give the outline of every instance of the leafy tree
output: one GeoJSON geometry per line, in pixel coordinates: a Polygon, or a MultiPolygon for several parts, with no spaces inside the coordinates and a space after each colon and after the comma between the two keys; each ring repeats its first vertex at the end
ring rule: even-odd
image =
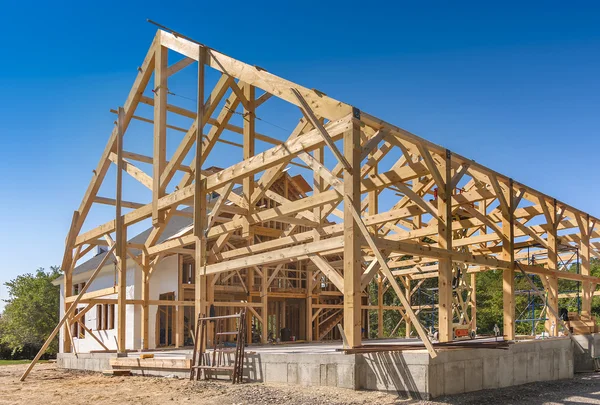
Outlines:
{"type": "MultiPolygon", "coordinates": [[[[35,274],[29,274],[21,275],[5,284],[8,290],[9,297],[6,301],[6,305],[0,321],[0,344],[11,350],[13,357],[20,355],[31,356],[39,349],[59,321],[60,288],[50,283],[60,275],[59,267],[53,265],[47,273],[42,267],[37,270],[35,274]]],[[[54,354],[58,352],[58,342],[56,338],[51,344],[47,353],[54,354]]]]}

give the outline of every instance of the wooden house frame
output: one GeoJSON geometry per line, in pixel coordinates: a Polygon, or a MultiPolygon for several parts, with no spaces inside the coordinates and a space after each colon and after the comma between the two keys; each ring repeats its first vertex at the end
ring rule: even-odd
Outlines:
{"type": "MultiPolygon", "coordinates": [[[[65,327],[78,320],[70,306],[81,304],[116,303],[119,351],[125,351],[125,305],[140,305],[144,315],[142,323],[143,349],[147,347],[149,305],[192,306],[195,316],[209,313],[211,307],[247,307],[255,321],[267,321],[270,300],[295,299],[305,300],[306,341],[320,338],[314,320],[329,318],[342,321],[346,341],[350,347],[361,346],[366,310],[378,311],[380,328],[384,310],[399,311],[409,330],[413,327],[434,357],[435,352],[410,303],[410,295],[424,278],[439,279],[439,341],[452,341],[457,306],[463,305],[475,323],[475,295],[466,303],[456,303],[452,285],[459,269],[473,281],[479,271],[502,269],[504,306],[503,334],[510,340],[515,336],[514,279],[518,267],[541,278],[548,295],[551,321],[558,323],[558,278],[582,282],[582,312],[589,313],[598,278],[590,276],[590,257],[600,258],[600,221],[589,214],[329,96],[280,78],[260,67],[248,65],[179,34],[161,29],[157,32],[122,109],[79,208],[74,212],[62,263],[65,279],[65,327]],[[120,270],[116,286],[118,299],[103,299],[101,291],[72,295],[72,271],[79,260],[98,245],[108,245],[120,270]],[[167,255],[195,258],[193,299],[161,302],[147,299],[153,267],[167,255]],[[275,97],[297,107],[299,122],[286,141],[257,133],[255,126],[262,104],[275,97]],[[207,158],[225,130],[240,134],[243,160],[222,170],[203,169],[207,158]],[[195,112],[169,103],[169,81],[183,69],[196,69],[198,106],[195,112]],[[290,163],[312,170],[312,192],[293,200],[271,188],[290,163]],[[153,157],[123,150],[123,139],[132,120],[143,120],[153,125],[153,157]],[[167,115],[181,115],[193,120],[173,156],[166,156],[167,115]],[[142,300],[126,300],[124,262],[134,260],[145,272],[142,300]],[[182,214],[182,206],[190,207],[194,225],[182,234],[161,243],[156,243],[170,217],[182,214]],[[122,197],[122,173],[137,179],[152,191],[151,202],[126,202],[122,197]],[[269,287],[276,274],[291,263],[302,285],[302,291],[269,291],[269,287]],[[215,285],[229,275],[251,292],[230,302],[215,300],[215,285]],[[86,232],[80,232],[93,204],[114,204],[115,218],[86,232]],[[578,247],[581,259],[579,275],[559,268],[559,247],[565,245],[578,247]],[[128,226],[151,218],[153,230],[143,245],[127,244],[128,226]],[[117,167],[116,198],[112,199],[97,195],[108,170],[113,163],[117,167]],[[383,291],[392,288],[402,305],[387,308],[382,301],[383,291]],[[205,87],[206,69],[217,70],[222,75],[213,88],[205,87]],[[383,192],[399,196],[390,209],[379,209],[383,192]],[[364,292],[369,285],[378,287],[378,303],[369,303],[364,292]],[[135,115],[141,104],[153,106],[153,118],[135,115]],[[286,226],[269,236],[264,224],[272,220],[286,226]],[[527,248],[546,258],[535,264],[527,263],[527,248]],[[135,160],[153,164],[151,176],[135,167],[135,160]],[[244,115],[242,127],[228,124],[234,113],[244,115]],[[256,153],[255,140],[271,143],[273,147],[256,153]],[[172,192],[166,191],[178,171],[184,175],[172,192]],[[395,153],[401,156],[389,167],[382,162],[395,153]],[[331,288],[320,289],[319,277],[326,277],[331,288]],[[257,204],[265,195],[278,206],[257,204]],[[190,166],[181,164],[188,154],[195,156],[190,166]],[[175,63],[169,64],[169,53],[181,55],[175,63]],[[336,159],[325,163],[325,149],[336,159]],[[217,197],[210,205],[206,197],[214,192],[217,197]],[[335,303],[324,303],[327,297],[338,297],[335,303]],[[231,192],[238,186],[242,188],[240,195],[231,192]],[[134,256],[130,249],[139,249],[142,253],[134,256]],[[146,95],[150,86],[153,98],[146,95]]],[[[261,328],[262,340],[267,340],[267,328],[261,328]]],[[[68,334],[63,347],[69,352],[68,334]]]]}

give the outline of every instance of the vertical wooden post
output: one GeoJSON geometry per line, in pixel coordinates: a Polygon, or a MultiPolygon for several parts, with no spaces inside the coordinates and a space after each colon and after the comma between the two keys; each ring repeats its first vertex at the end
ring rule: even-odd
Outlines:
{"type": "Polygon", "coordinates": [[[206,266],[206,237],[205,233],[206,223],[206,180],[202,178],[203,132],[204,124],[203,119],[205,107],[204,102],[205,98],[204,91],[206,49],[199,45],[198,50],[199,54],[198,63],[197,119],[197,128],[195,144],[196,150],[195,149],[194,172],[195,177],[194,188],[195,192],[194,197],[194,207],[193,213],[195,245],[195,314],[194,325],[200,314],[206,314],[206,302],[207,298],[206,291],[206,278],[204,274],[206,266]]]}
{"type": "MultiPolygon", "coordinates": [[[[176,308],[176,329],[175,347],[179,347],[183,346],[184,342],[184,315],[185,307],[177,305],[176,308]]],[[[177,278],[178,282],[177,294],[176,301],[184,301],[184,291],[182,283],[183,259],[183,255],[178,253],[177,258],[177,271],[178,273],[177,278]]]]}
{"type": "MultiPolygon", "coordinates": [[[[243,92],[247,102],[244,105],[243,128],[243,159],[245,160],[255,155],[255,87],[250,85],[243,86],[243,92]]],[[[254,191],[254,175],[248,175],[242,181],[243,192],[248,208],[248,218],[253,215],[255,206],[252,202],[252,195],[254,191]]],[[[251,230],[248,222],[246,221],[243,226],[242,232],[242,236],[253,243],[251,230]]]]}
{"type": "MultiPolygon", "coordinates": [[[[557,211],[556,200],[554,200],[552,208],[549,212],[547,237],[548,249],[548,269],[554,271],[558,271],[558,250],[557,221],[557,211]]],[[[552,311],[547,311],[547,317],[548,319],[545,324],[546,330],[551,336],[557,336],[559,327],[557,316],[554,314],[558,314],[558,278],[553,275],[548,277],[548,306],[554,310],[552,311]]],[[[541,202],[545,204],[545,201],[541,202]]]]}
{"type": "MultiPolygon", "coordinates": [[[[408,277],[404,277],[405,297],[409,304],[411,303],[411,282],[409,278],[408,277]]],[[[405,332],[405,336],[406,338],[410,338],[410,336],[412,328],[412,322],[408,316],[407,315],[405,322],[406,328],[405,332]]]]}
{"type": "MultiPolygon", "coordinates": [[[[313,277],[313,272],[307,270],[307,302],[306,306],[307,310],[307,340],[312,341],[313,337],[318,340],[318,316],[314,323],[315,327],[314,328],[312,319],[313,313],[313,298],[312,298],[314,286],[313,277]]],[[[324,182],[322,178],[316,170],[313,170],[313,196],[317,196],[324,190],[324,182]]],[[[319,147],[313,151],[313,156],[316,161],[322,164],[324,163],[324,147],[319,147]]],[[[313,210],[314,219],[321,227],[322,223],[322,206],[316,206],[313,210]]],[[[317,227],[313,231],[313,241],[321,240],[320,231],[317,227]]]]}
{"type": "MultiPolygon", "coordinates": [[[[77,224],[79,220],[79,211],[74,211],[70,228],[65,243],[65,251],[61,267],[64,273],[64,299],[74,294],[73,293],[72,273],[78,257],[73,257],[73,243],[76,236],[75,233],[77,228],[77,224]]],[[[69,339],[70,323],[68,318],[65,323],[65,327],[63,331],[63,352],[66,353],[71,352],[71,340],[69,339]]],[[[64,313],[67,313],[71,304],[64,301],[64,313]]]]}
{"type": "Polygon", "coordinates": [[[261,340],[263,344],[267,343],[268,337],[268,287],[269,267],[265,265],[262,269],[261,289],[262,309],[261,315],[263,319],[262,327],[261,332],[261,340]]]}
{"type": "MultiPolygon", "coordinates": [[[[368,211],[370,216],[378,214],[378,190],[375,190],[368,193],[368,211]]],[[[377,176],[378,172],[378,163],[376,163],[372,169],[371,175],[377,176]]],[[[371,232],[375,235],[377,235],[377,231],[378,227],[371,227],[371,232]]]]}
{"type": "Polygon", "coordinates": [[[345,170],[343,175],[345,196],[344,205],[344,329],[349,347],[357,347],[361,345],[361,275],[362,271],[361,262],[360,230],[353,217],[352,211],[348,204],[352,204],[357,212],[361,213],[360,170],[360,125],[354,120],[352,129],[344,133],[344,155],[352,170],[345,170]]]}
{"type": "MultiPolygon", "coordinates": [[[[382,277],[377,277],[377,290],[378,298],[377,303],[378,307],[377,309],[378,325],[377,334],[378,338],[383,338],[384,331],[383,324],[383,286],[382,277]]],[[[378,200],[378,191],[375,190],[368,193],[368,212],[370,216],[378,214],[379,209],[378,200]]],[[[372,167],[372,175],[377,176],[378,172],[378,162],[372,167]]],[[[377,235],[379,227],[370,227],[370,232],[375,236],[377,235]]],[[[374,154],[370,154],[371,159],[374,154]]],[[[369,314],[368,309],[366,314],[369,314]]]]}
{"type": "Polygon", "coordinates": [[[384,336],[383,302],[383,296],[384,298],[383,289],[383,277],[380,273],[377,278],[377,290],[378,296],[377,301],[378,307],[377,311],[378,317],[378,338],[383,338],[384,336]]]}
{"type": "Polygon", "coordinates": [[[477,300],[476,295],[476,273],[472,273],[470,277],[471,293],[470,297],[471,313],[470,312],[471,318],[471,326],[473,331],[477,331],[477,309],[476,304],[477,300]]]}
{"type": "MultiPolygon", "coordinates": [[[[477,309],[476,305],[477,301],[476,292],[476,274],[472,272],[471,277],[471,285],[472,289],[471,296],[471,312],[472,326],[472,330],[476,332],[477,330],[477,309]]],[[[482,215],[487,216],[488,201],[484,199],[478,203],[477,209],[482,215]]],[[[487,227],[483,226],[480,230],[480,234],[487,234],[487,227]]],[[[483,247],[487,246],[487,243],[480,245],[483,247]]]]}
{"type": "Polygon", "coordinates": [[[307,289],[306,304],[306,340],[312,343],[313,339],[313,324],[312,320],[313,310],[313,296],[312,298],[313,290],[313,271],[306,268],[306,275],[307,279],[306,286],[307,289]]]}
{"type": "Polygon", "coordinates": [[[153,159],[152,220],[153,225],[156,226],[164,224],[165,218],[165,212],[158,210],[158,200],[164,196],[166,185],[161,184],[161,177],[166,165],[166,144],[167,104],[168,89],[167,85],[168,69],[168,49],[157,42],[155,50],[154,91],[154,126],[153,159]]]}
{"type": "MultiPolygon", "coordinates": [[[[247,102],[244,106],[243,137],[243,159],[245,160],[255,155],[255,87],[250,85],[244,85],[243,92],[247,102]]],[[[254,192],[254,174],[244,177],[242,182],[243,190],[248,206],[248,220],[254,213],[256,204],[252,204],[252,196],[254,192]]],[[[242,232],[242,237],[246,238],[249,245],[254,244],[254,232],[248,221],[244,221],[242,232]]],[[[252,325],[252,315],[249,311],[246,316],[246,325],[247,331],[246,335],[247,343],[252,343],[252,335],[251,331],[252,325]]],[[[251,267],[247,269],[247,287],[249,292],[254,291],[254,269],[251,267]]],[[[250,295],[247,300],[252,301],[252,297],[250,295]]]]}
{"type": "MultiPolygon", "coordinates": [[[[206,310],[207,316],[210,312],[210,308],[212,304],[213,306],[215,301],[215,297],[214,278],[217,276],[213,274],[214,275],[209,275],[205,276],[206,280],[206,310]]],[[[214,336],[215,328],[215,323],[210,321],[207,327],[208,329],[208,336],[214,336]]]]}
{"type": "Polygon", "coordinates": [[[142,253],[142,320],[141,324],[142,332],[142,349],[145,350],[149,349],[149,307],[148,303],[149,299],[149,285],[150,263],[149,257],[144,253],[142,253]]]}
{"type": "MultiPolygon", "coordinates": [[[[313,170],[313,195],[316,196],[323,191],[324,187],[324,182],[322,178],[316,170],[313,170]]],[[[321,147],[314,150],[313,154],[314,159],[319,163],[324,164],[324,149],[325,148],[321,147]]],[[[316,222],[320,225],[322,224],[322,206],[316,206],[313,210],[314,217],[316,222]]],[[[313,229],[313,240],[315,241],[320,240],[320,236],[319,229],[313,229]]]]}
{"type": "Polygon", "coordinates": [[[124,166],[123,155],[124,117],[124,109],[119,106],[118,113],[118,131],[116,144],[117,148],[117,167],[116,190],[116,213],[115,228],[116,234],[115,241],[116,245],[115,249],[118,273],[119,277],[118,282],[118,322],[117,335],[118,351],[123,354],[126,349],[126,301],[127,267],[126,259],[127,249],[127,230],[124,224],[122,213],[122,178],[124,166]]]}
{"type": "MultiPolygon", "coordinates": [[[[453,340],[453,328],[452,324],[453,320],[452,299],[452,259],[450,258],[441,258],[438,265],[439,269],[438,288],[439,286],[439,306],[438,310],[439,328],[439,342],[448,342],[453,340]]],[[[451,176],[451,152],[446,150],[445,164],[444,171],[442,175],[445,183],[444,190],[438,190],[437,207],[438,205],[438,243],[440,248],[452,251],[452,218],[451,213],[452,199],[451,176]]]]}
{"type": "MultiPolygon", "coordinates": [[[[589,276],[590,274],[590,236],[593,230],[590,227],[589,214],[585,214],[587,215],[578,221],[580,229],[581,239],[579,250],[581,266],[580,271],[582,275],[589,276]]],[[[582,284],[582,298],[581,315],[588,317],[591,315],[592,294],[591,287],[591,283],[585,280],[582,284]]]]}
{"type": "Polygon", "coordinates": [[[514,292],[515,294],[514,281],[515,270],[514,263],[514,195],[513,180],[510,178],[508,186],[508,193],[505,193],[505,199],[508,205],[508,213],[503,208],[502,223],[502,229],[503,237],[501,259],[511,263],[511,269],[503,269],[503,334],[506,340],[514,340],[515,336],[515,309],[514,292]]]}
{"type": "MultiPolygon", "coordinates": [[[[63,352],[68,353],[72,351],[71,342],[69,337],[69,333],[71,325],[67,317],[63,333],[63,352]]],[[[65,270],[64,297],[66,298],[72,295],[73,293],[72,272],[68,270],[65,270]]],[[[64,307],[64,313],[67,313],[71,304],[65,302],[64,307]]]]}

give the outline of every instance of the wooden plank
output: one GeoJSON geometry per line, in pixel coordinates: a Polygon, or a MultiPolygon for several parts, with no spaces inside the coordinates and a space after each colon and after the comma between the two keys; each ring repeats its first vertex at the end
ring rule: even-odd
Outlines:
{"type": "Polygon", "coordinates": [[[387,278],[399,299],[406,313],[412,322],[419,336],[423,342],[429,353],[432,358],[438,357],[426,333],[409,303],[400,288],[380,251],[376,241],[368,231],[361,219],[359,214],[350,203],[349,207],[353,217],[357,224],[364,238],[368,243],[376,258],[380,264],[383,275],[387,278]]]}
{"type": "Polygon", "coordinates": [[[337,237],[277,250],[269,252],[240,258],[207,265],[206,268],[206,274],[215,274],[220,272],[237,270],[256,265],[264,265],[283,262],[293,259],[299,260],[309,258],[309,255],[339,249],[344,246],[343,237],[337,237]]]}
{"type": "Polygon", "coordinates": [[[202,163],[202,157],[204,153],[202,138],[203,130],[205,124],[203,120],[205,107],[204,103],[205,81],[205,63],[206,53],[203,47],[196,46],[198,64],[197,115],[196,119],[197,123],[195,160],[194,165],[195,181],[193,185],[194,191],[194,207],[193,234],[195,242],[195,319],[197,320],[200,315],[207,314],[206,307],[207,302],[206,281],[206,235],[205,231],[207,222],[206,211],[206,179],[201,179],[202,163]]]}
{"type": "MultiPolygon", "coordinates": [[[[259,172],[267,168],[274,166],[289,157],[304,150],[310,150],[323,144],[322,138],[314,130],[289,142],[256,155],[252,158],[234,165],[216,174],[207,177],[207,192],[215,191],[232,181],[236,181],[250,174],[259,172]]],[[[190,185],[159,199],[158,204],[160,210],[176,205],[181,204],[194,197],[194,186],[190,185]]],[[[109,232],[114,231],[114,222],[111,221],[81,235],[76,238],[75,246],[97,238],[109,232]]],[[[125,215],[125,225],[131,225],[149,217],[152,213],[152,204],[148,204],[125,215]]],[[[333,136],[339,137],[344,130],[348,128],[349,118],[328,124],[328,132],[333,136]]],[[[398,180],[398,175],[393,176],[380,176],[382,180],[393,182],[398,180]]]]}
{"type": "Polygon", "coordinates": [[[321,256],[317,254],[312,254],[314,255],[309,255],[309,258],[321,271],[336,287],[340,292],[344,293],[344,278],[321,256]]]}
{"type": "Polygon", "coordinates": [[[514,215],[514,188],[511,180],[508,187],[508,191],[505,196],[499,186],[497,192],[503,195],[503,199],[507,205],[503,210],[502,221],[502,231],[503,237],[501,259],[510,262],[511,266],[507,269],[503,270],[503,334],[506,340],[514,340],[515,336],[515,270],[514,266],[515,256],[515,248],[514,243],[515,233],[514,226],[515,222],[514,215]]]}
{"type": "MultiPolygon", "coordinates": [[[[558,315],[558,278],[555,274],[548,276],[548,293],[547,304],[549,311],[545,325],[546,332],[547,332],[552,336],[557,336],[558,334],[559,319],[558,315]]],[[[547,210],[547,215],[549,228],[547,232],[547,238],[548,250],[547,248],[548,261],[547,265],[549,270],[554,271],[558,271],[558,252],[557,217],[556,201],[550,210],[547,210]]]]}
{"type": "Polygon", "coordinates": [[[359,219],[355,219],[352,213],[356,211],[360,212],[360,128],[357,122],[353,122],[352,129],[344,133],[344,155],[345,159],[344,182],[344,230],[343,237],[344,249],[343,264],[344,272],[343,283],[344,299],[343,303],[344,313],[343,317],[345,337],[348,345],[352,348],[360,346],[362,340],[361,291],[362,259],[359,232],[357,228],[359,219]]]}
{"type": "Polygon", "coordinates": [[[142,308],[141,332],[142,340],[142,349],[146,351],[149,347],[149,304],[148,304],[150,292],[150,282],[151,264],[149,256],[145,253],[142,253],[142,284],[141,288],[142,308]]]}
{"type": "Polygon", "coordinates": [[[123,188],[122,184],[123,166],[124,165],[123,156],[124,120],[124,109],[119,106],[118,113],[118,122],[117,120],[118,132],[116,146],[117,167],[116,190],[115,219],[116,237],[115,251],[117,272],[118,272],[118,295],[117,316],[118,320],[117,329],[117,342],[119,354],[126,352],[126,307],[125,302],[126,298],[127,276],[127,267],[126,263],[127,249],[127,229],[124,224],[121,204],[123,188]]]}
{"type": "MultiPolygon", "coordinates": [[[[171,159],[166,165],[162,174],[160,183],[164,187],[168,186],[176,171],[177,167],[181,164],[196,140],[197,124],[197,120],[195,120],[178,146],[171,159]]],[[[231,84],[231,78],[226,75],[222,75],[205,103],[205,109],[203,113],[203,122],[206,123],[231,84]]],[[[217,132],[220,133],[223,129],[213,127],[207,136],[206,144],[213,138],[218,137],[217,132]]],[[[222,116],[231,116],[228,110],[223,109],[227,112],[222,116]]],[[[231,104],[226,103],[226,108],[233,108],[231,104]]],[[[217,119],[219,123],[222,123],[223,117],[217,119]]]]}
{"type": "Polygon", "coordinates": [[[166,166],[166,144],[167,102],[168,91],[167,82],[168,56],[168,49],[161,45],[157,45],[155,51],[154,94],[154,115],[153,170],[152,203],[152,222],[155,227],[165,223],[165,215],[164,211],[160,210],[158,204],[158,199],[164,196],[165,189],[161,183],[161,177],[166,166]]]}
{"type": "MultiPolygon", "coordinates": [[[[327,131],[323,126],[299,91],[293,87],[292,91],[300,103],[300,107],[306,117],[319,132],[322,136],[325,142],[343,167],[348,171],[353,170],[350,164],[336,146],[333,140],[327,131]]],[[[357,141],[358,146],[360,143],[360,136],[357,141]]],[[[359,156],[357,160],[361,158],[359,156]]]]}
{"type": "MultiPolygon", "coordinates": [[[[81,298],[85,300],[96,298],[117,293],[118,291],[115,286],[93,291],[89,293],[87,293],[81,298]]],[[[76,300],[77,296],[68,296],[70,297],[66,297],[64,301],[68,303],[74,302],[76,300]]]]}
{"type": "MultiPolygon", "coordinates": [[[[335,120],[352,113],[352,107],[331,98],[321,93],[303,87],[274,75],[261,68],[255,67],[234,59],[215,50],[207,48],[209,58],[207,62],[212,68],[228,74],[246,83],[261,89],[291,103],[299,106],[299,102],[291,89],[297,89],[315,112],[317,114],[330,120],[335,120]]],[[[192,59],[198,60],[197,50],[198,44],[167,32],[160,31],[161,44],[192,59]]]]}
{"type": "Polygon", "coordinates": [[[438,188],[437,208],[438,216],[438,247],[450,253],[449,257],[441,258],[439,262],[439,275],[438,279],[439,295],[439,306],[438,310],[439,328],[439,342],[448,342],[453,340],[453,313],[452,300],[453,294],[452,290],[453,272],[452,249],[453,251],[452,228],[452,208],[451,197],[453,193],[451,187],[451,154],[449,150],[446,150],[445,157],[445,171],[438,173],[439,177],[436,181],[438,188]]]}
{"type": "MultiPolygon", "coordinates": [[[[244,140],[243,145],[243,160],[249,159],[255,155],[255,124],[256,118],[254,106],[255,98],[255,88],[252,86],[245,86],[243,90],[243,95],[246,100],[244,105],[243,136],[244,140]]],[[[255,209],[255,204],[252,204],[252,196],[254,192],[254,175],[252,174],[243,178],[242,183],[242,188],[246,206],[248,210],[247,216],[253,215],[255,209]]],[[[251,231],[251,227],[248,221],[244,221],[242,229],[242,237],[247,238],[249,244],[252,244],[254,236],[251,231]]],[[[254,278],[250,276],[251,281],[254,278]]]]}

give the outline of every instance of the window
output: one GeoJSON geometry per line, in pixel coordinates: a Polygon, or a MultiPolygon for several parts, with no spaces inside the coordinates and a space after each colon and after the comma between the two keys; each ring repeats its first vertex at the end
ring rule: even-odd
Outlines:
{"type": "MultiPolygon", "coordinates": [[[[73,338],[77,338],[81,339],[85,338],[85,330],[81,325],[79,322],[76,322],[71,325],[73,338]]],[[[75,317],[84,309],[82,308],[76,308],[74,312],[74,317],[75,317]]],[[[81,324],[85,322],[85,315],[83,315],[80,320],[81,324]]]]}
{"type": "Polygon", "coordinates": [[[195,284],[195,267],[193,262],[184,262],[182,266],[182,284],[195,284]]]}
{"type": "Polygon", "coordinates": [[[114,312],[115,304],[97,304],[96,307],[96,330],[107,330],[114,329],[114,312]]]}
{"type": "Polygon", "coordinates": [[[86,283],[84,282],[81,283],[73,284],[73,295],[78,295],[83,289],[86,283]]]}

